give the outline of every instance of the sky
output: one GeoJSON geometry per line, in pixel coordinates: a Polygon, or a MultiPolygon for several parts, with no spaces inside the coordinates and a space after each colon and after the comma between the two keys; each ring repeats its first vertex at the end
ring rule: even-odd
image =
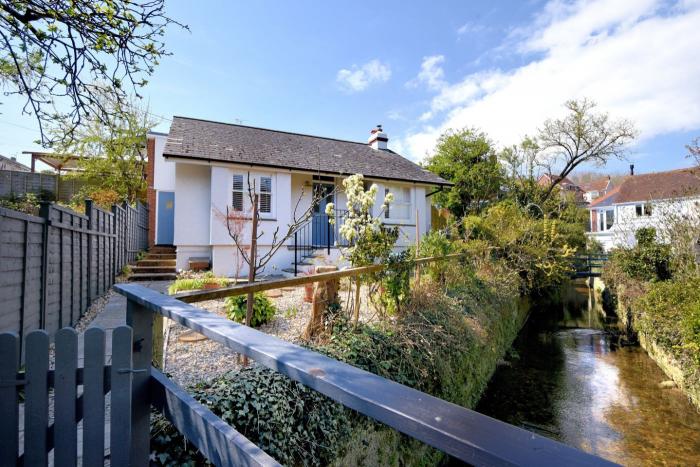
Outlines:
{"type": "MultiPolygon", "coordinates": [[[[637,173],[674,169],[690,165],[684,146],[700,135],[700,0],[556,0],[327,2],[307,0],[209,1],[165,0],[168,15],[188,25],[191,31],[170,27],[164,41],[172,55],[164,58],[142,93],[157,124],[156,130],[167,132],[173,114],[365,142],[375,124],[382,124],[389,137],[389,147],[417,162],[431,152],[439,135],[449,128],[475,127],[485,131],[498,147],[515,144],[527,135],[534,135],[545,120],[562,116],[566,99],[589,98],[597,102],[599,110],[633,122],[640,135],[629,148],[628,160],[610,162],[606,168],[585,168],[623,174],[633,162],[637,173]]],[[[22,151],[37,148],[38,128],[32,116],[21,114],[22,101],[14,97],[0,97],[0,153],[29,163],[22,151]]]]}

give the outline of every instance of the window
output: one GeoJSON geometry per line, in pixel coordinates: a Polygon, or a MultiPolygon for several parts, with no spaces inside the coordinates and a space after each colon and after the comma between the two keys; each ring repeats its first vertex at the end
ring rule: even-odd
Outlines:
{"type": "Polygon", "coordinates": [[[612,210],[606,210],[606,211],[605,218],[606,216],[605,230],[608,230],[613,226],[614,222],[614,210],[610,209],[612,210]]]}
{"type": "Polygon", "coordinates": [[[635,210],[637,218],[638,217],[647,216],[651,216],[652,214],[652,206],[649,202],[645,204],[639,204],[635,205],[635,210]]]}
{"type": "Polygon", "coordinates": [[[385,211],[384,217],[387,219],[396,219],[405,220],[411,218],[411,191],[409,187],[393,187],[391,188],[385,188],[385,196],[390,193],[392,193],[394,198],[393,201],[385,211]]]}
{"type": "Polygon", "coordinates": [[[244,182],[244,176],[241,174],[234,174],[233,177],[232,204],[232,209],[235,211],[243,211],[244,190],[243,186],[244,182]]]}
{"type": "Polygon", "coordinates": [[[260,177],[259,202],[259,211],[262,213],[266,213],[268,214],[272,212],[272,177],[260,177]]]}
{"type": "MultiPolygon", "coordinates": [[[[258,195],[259,214],[273,214],[273,180],[272,176],[254,176],[250,175],[250,184],[255,186],[256,192],[258,195]]],[[[250,199],[248,194],[247,177],[243,174],[234,174],[232,186],[232,208],[236,211],[250,210],[250,199]]]]}

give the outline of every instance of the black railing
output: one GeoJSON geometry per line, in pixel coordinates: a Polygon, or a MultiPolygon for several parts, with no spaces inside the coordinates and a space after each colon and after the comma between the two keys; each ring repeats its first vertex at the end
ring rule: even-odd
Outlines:
{"type": "Polygon", "coordinates": [[[346,246],[347,242],[340,237],[338,231],[339,227],[345,220],[347,214],[347,210],[335,210],[335,222],[331,225],[328,214],[322,213],[316,213],[304,224],[295,231],[293,248],[294,252],[294,276],[298,274],[299,266],[308,265],[305,260],[312,257],[317,249],[326,249],[327,254],[331,254],[331,247],[338,245],[341,246],[346,246]]]}
{"type": "Polygon", "coordinates": [[[609,255],[605,254],[598,254],[600,255],[577,256],[573,257],[573,270],[572,278],[600,277],[603,268],[609,259],[609,255]]]}

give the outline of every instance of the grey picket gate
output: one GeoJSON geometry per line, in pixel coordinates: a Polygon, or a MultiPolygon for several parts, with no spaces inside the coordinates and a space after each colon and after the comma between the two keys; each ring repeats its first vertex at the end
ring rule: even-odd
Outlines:
{"type": "Polygon", "coordinates": [[[112,331],[112,344],[111,365],[105,365],[105,330],[90,327],[84,334],[84,353],[79,355],[79,335],[73,328],[62,328],[55,335],[54,367],[50,369],[49,334],[44,330],[36,330],[27,334],[25,368],[22,372],[18,366],[20,338],[16,333],[0,333],[0,441],[0,467],[20,465],[29,466],[46,466],[53,455],[53,464],[59,466],[85,465],[103,465],[105,458],[105,434],[109,433],[109,446],[119,447],[109,451],[110,465],[115,466],[126,466],[130,464],[132,401],[132,329],[128,326],[119,326],[112,331]],[[110,393],[109,403],[105,405],[105,396],[110,393]]]}

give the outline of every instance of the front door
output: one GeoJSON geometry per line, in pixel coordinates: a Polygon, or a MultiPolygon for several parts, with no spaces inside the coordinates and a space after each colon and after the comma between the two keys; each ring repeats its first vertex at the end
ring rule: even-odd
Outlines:
{"type": "Polygon", "coordinates": [[[314,209],[312,220],[312,241],[314,247],[326,247],[334,245],[334,228],[329,222],[329,217],[326,213],[326,208],[327,204],[333,202],[333,193],[334,185],[326,183],[314,183],[313,189],[316,194],[321,197],[314,209]]]}
{"type": "Polygon", "coordinates": [[[161,245],[173,245],[174,241],[174,192],[170,192],[158,191],[157,210],[157,233],[156,244],[161,245]]]}

